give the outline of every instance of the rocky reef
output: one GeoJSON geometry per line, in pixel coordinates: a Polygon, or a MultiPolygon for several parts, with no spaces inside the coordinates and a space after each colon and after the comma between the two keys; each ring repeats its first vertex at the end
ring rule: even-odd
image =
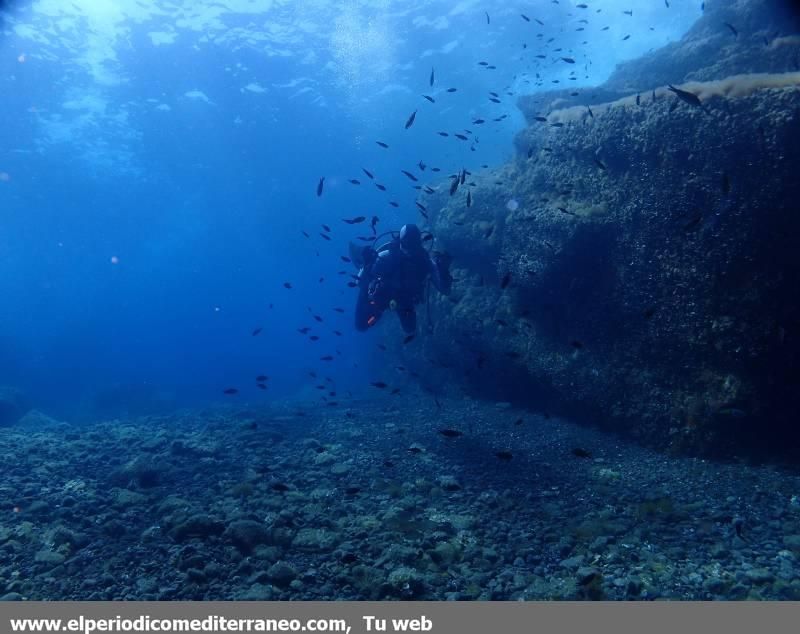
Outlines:
{"type": "Polygon", "coordinates": [[[519,105],[530,124],[515,138],[517,157],[506,165],[470,174],[471,207],[466,208],[464,186],[450,197],[447,184],[440,186],[430,223],[439,247],[454,255],[455,290],[450,298],[431,297],[432,335],[404,351],[411,364],[427,368],[428,383],[459,384],[465,392],[574,417],[634,435],[648,445],[700,453],[737,452],[758,442],[761,449],[796,447],[800,434],[793,423],[800,406],[795,379],[798,353],[800,266],[797,254],[800,147],[800,23],[778,1],[708,2],[705,14],[681,41],[618,68],[606,84],[569,98],[564,90],[520,98],[519,105]],[[695,94],[700,102],[674,94],[668,83],[695,94]]]}

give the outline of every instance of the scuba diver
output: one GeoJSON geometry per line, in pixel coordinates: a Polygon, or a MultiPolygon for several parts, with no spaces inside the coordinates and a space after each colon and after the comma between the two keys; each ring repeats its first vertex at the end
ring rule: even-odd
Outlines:
{"type": "Polygon", "coordinates": [[[364,247],[359,258],[363,263],[358,276],[359,295],[355,315],[357,330],[364,331],[375,325],[387,308],[397,312],[403,330],[409,335],[416,331],[416,305],[423,301],[426,283],[429,279],[440,293],[447,295],[451,292],[452,280],[449,271],[450,257],[442,253],[430,254],[423,244],[422,232],[415,224],[406,224],[401,228],[399,235],[381,247],[364,247]]]}

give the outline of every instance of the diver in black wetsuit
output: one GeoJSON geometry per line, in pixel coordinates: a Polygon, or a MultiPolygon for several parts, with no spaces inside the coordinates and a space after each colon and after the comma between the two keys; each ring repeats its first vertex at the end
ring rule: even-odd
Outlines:
{"type": "Polygon", "coordinates": [[[450,294],[452,279],[449,273],[449,257],[444,254],[430,255],[423,245],[422,234],[415,224],[406,224],[401,229],[399,237],[377,251],[367,247],[363,253],[364,265],[359,272],[359,295],[356,310],[356,329],[363,332],[375,324],[387,308],[396,310],[404,331],[410,335],[416,331],[416,313],[415,306],[423,300],[426,280],[430,279],[434,286],[444,295],[450,294]]]}

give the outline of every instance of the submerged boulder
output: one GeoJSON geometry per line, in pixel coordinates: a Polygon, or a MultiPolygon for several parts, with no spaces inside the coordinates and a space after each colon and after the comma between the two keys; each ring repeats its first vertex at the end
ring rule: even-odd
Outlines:
{"type": "MultiPolygon", "coordinates": [[[[448,251],[463,255],[454,261],[456,284],[451,298],[433,297],[434,334],[407,355],[417,355],[420,368],[435,360],[438,372],[454,374],[473,394],[558,412],[628,432],[653,446],[703,453],[740,450],[760,436],[773,443],[800,438],[794,422],[800,402],[793,380],[800,344],[791,334],[800,326],[796,289],[800,287],[800,260],[795,256],[798,230],[800,139],[800,36],[774,36],[757,52],[752,39],[770,31],[775,15],[759,7],[775,3],[741,0],[726,7],[725,21],[738,25],[741,36],[723,46],[705,46],[718,15],[705,15],[682,41],[619,69],[607,85],[589,93],[609,99],[587,105],[563,100],[560,92],[545,96],[548,125],[535,120],[517,136],[518,157],[505,167],[474,174],[473,208],[466,214],[461,201],[442,195],[431,205],[433,230],[448,251]],[[671,69],[677,55],[685,62],[673,76],[648,75],[651,68],[671,69]],[[660,82],[703,79],[679,86],[699,99],[677,94],[660,82]],[[503,173],[504,189],[496,188],[494,175],[503,173]]],[[[520,100],[527,116],[530,101],[520,100]]]]}

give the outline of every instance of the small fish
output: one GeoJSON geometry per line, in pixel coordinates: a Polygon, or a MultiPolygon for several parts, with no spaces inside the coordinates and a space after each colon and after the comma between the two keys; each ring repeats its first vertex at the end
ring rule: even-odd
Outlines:
{"type": "Polygon", "coordinates": [[[459,133],[454,133],[454,136],[459,139],[464,141],[468,140],[468,137],[459,133]]]}
{"type": "Polygon", "coordinates": [[[433,86],[435,78],[434,69],[433,67],[431,70],[429,81],[429,85],[432,86],[433,86]]]}
{"type": "Polygon", "coordinates": [[[287,289],[291,289],[292,288],[292,284],[290,282],[286,282],[282,285],[287,289]]]}
{"type": "Polygon", "coordinates": [[[453,93],[457,91],[457,88],[451,87],[452,88],[448,88],[446,92],[451,93],[453,93]]]}
{"type": "Polygon", "coordinates": [[[371,382],[370,384],[375,387],[380,389],[384,389],[389,386],[385,382],[379,381],[375,381],[377,382],[371,382]]]}
{"type": "Polygon", "coordinates": [[[328,225],[324,224],[321,224],[322,227],[325,232],[330,232],[331,230],[331,229],[328,225]]]}
{"type": "Polygon", "coordinates": [[[560,128],[564,126],[565,125],[561,122],[558,122],[550,124],[552,126],[550,127],[560,128]]]}
{"type": "Polygon", "coordinates": [[[405,124],[405,129],[409,129],[413,124],[417,113],[416,109],[408,118],[405,124]]]}
{"type": "Polygon", "coordinates": [[[636,104],[638,107],[641,103],[640,95],[638,94],[637,93],[636,100],[636,104]]]}
{"type": "Polygon", "coordinates": [[[633,11],[631,10],[624,10],[623,13],[627,15],[631,16],[633,15],[633,11]]]}
{"type": "Polygon", "coordinates": [[[407,176],[411,181],[417,182],[418,178],[413,174],[405,170],[400,170],[403,174],[407,176]]]}
{"type": "Polygon", "coordinates": [[[738,37],[738,32],[736,28],[728,22],[724,22],[723,24],[729,28],[735,37],[738,37]]]}
{"type": "Polygon", "coordinates": [[[399,203],[394,201],[390,201],[389,203],[392,207],[399,208],[399,203]]]}
{"type": "Polygon", "coordinates": [[[471,207],[472,203],[471,193],[468,189],[466,200],[466,205],[468,208],[471,207]]]}
{"type": "Polygon", "coordinates": [[[316,193],[318,197],[322,196],[325,177],[321,177],[319,181],[316,189],[316,193]]]}
{"type": "Polygon", "coordinates": [[[389,147],[389,145],[384,142],[380,141],[376,141],[376,144],[383,148],[388,149],[389,147]]]}
{"type": "Polygon", "coordinates": [[[587,107],[588,113],[591,118],[594,118],[594,115],[592,110],[588,105],[587,107]]]}
{"type": "Polygon", "coordinates": [[[422,452],[421,448],[415,445],[413,445],[407,449],[408,452],[414,454],[418,454],[422,452]]]}
{"type": "Polygon", "coordinates": [[[500,288],[505,290],[508,286],[511,280],[511,273],[510,271],[505,274],[501,280],[500,284],[500,288]]]}
{"type": "Polygon", "coordinates": [[[360,223],[367,219],[363,216],[358,216],[351,219],[342,219],[342,221],[346,223],[351,225],[360,223]]]}
{"type": "Polygon", "coordinates": [[[585,449],[579,448],[573,448],[571,451],[572,455],[581,458],[591,458],[591,453],[585,449]]]}
{"type": "Polygon", "coordinates": [[[575,60],[573,58],[569,57],[562,57],[561,59],[565,62],[569,64],[575,64],[575,60]]]}
{"type": "Polygon", "coordinates": [[[485,12],[486,20],[487,25],[490,24],[490,17],[488,13],[489,12],[485,12]]]}
{"type": "Polygon", "coordinates": [[[328,235],[324,233],[320,233],[319,235],[324,239],[328,241],[332,240],[331,239],[328,235]]]}
{"type": "Polygon", "coordinates": [[[518,418],[518,419],[514,421],[514,425],[517,426],[519,426],[523,424],[524,423],[524,419],[522,418],[518,418]]]}
{"type": "Polygon", "coordinates": [[[727,173],[723,173],[722,178],[722,190],[725,195],[729,194],[731,189],[730,181],[729,177],[727,173]]]}
{"type": "Polygon", "coordinates": [[[446,428],[444,429],[440,429],[439,432],[441,435],[447,438],[454,438],[463,436],[463,432],[454,429],[446,428]]]}
{"type": "Polygon", "coordinates": [[[348,487],[344,490],[345,494],[349,496],[353,496],[357,494],[361,491],[360,487],[354,487],[348,487]]]}
{"type": "Polygon", "coordinates": [[[428,210],[427,209],[425,206],[418,202],[415,202],[415,204],[420,210],[424,212],[428,210]]]}
{"type": "Polygon", "coordinates": [[[319,360],[328,362],[333,360],[334,358],[334,357],[330,355],[327,355],[319,358],[321,359],[319,360]]]}
{"type": "Polygon", "coordinates": [[[491,97],[488,99],[494,103],[496,103],[498,104],[502,102],[498,99],[493,97],[491,97]]]}
{"type": "Polygon", "coordinates": [[[257,383],[257,386],[259,389],[266,390],[268,389],[267,385],[263,383],[257,383]]]}
{"type": "Polygon", "coordinates": [[[656,307],[649,307],[644,310],[642,314],[645,319],[649,319],[653,317],[656,311],[656,307]]]}
{"type": "Polygon", "coordinates": [[[376,183],[376,188],[380,190],[381,191],[386,191],[386,189],[385,185],[378,183],[376,183]]]}
{"type": "Polygon", "coordinates": [[[439,131],[438,134],[440,136],[444,137],[448,137],[449,135],[449,133],[443,131],[439,131]]]}
{"type": "Polygon", "coordinates": [[[403,343],[404,345],[410,343],[415,338],[415,334],[409,334],[411,335],[407,335],[403,340],[403,343]]]}
{"type": "Polygon", "coordinates": [[[425,99],[432,103],[435,103],[435,99],[431,96],[427,95],[422,95],[425,99]]]}
{"type": "Polygon", "coordinates": [[[571,346],[576,349],[583,349],[584,345],[581,341],[577,340],[573,340],[569,342],[571,346]]]}
{"type": "Polygon", "coordinates": [[[371,179],[374,179],[374,175],[369,171],[366,169],[362,167],[362,171],[371,179]]]}
{"type": "Polygon", "coordinates": [[[513,456],[513,454],[509,451],[504,451],[506,450],[502,451],[499,451],[495,453],[495,455],[499,460],[508,462],[512,460],[513,456]]]}
{"type": "Polygon", "coordinates": [[[371,220],[371,228],[374,234],[375,232],[376,234],[376,227],[379,221],[379,217],[375,216],[373,216],[371,220]]]}
{"type": "Polygon", "coordinates": [[[693,93],[680,89],[676,88],[670,84],[667,88],[683,101],[695,107],[699,107],[707,111],[698,96],[693,93]]]}
{"type": "Polygon", "coordinates": [[[310,238],[310,236],[306,231],[302,231],[301,229],[301,233],[307,238],[310,238]]]}
{"type": "Polygon", "coordinates": [[[594,158],[594,161],[599,168],[604,171],[608,170],[606,166],[603,162],[596,158],[594,158]]]}
{"type": "Polygon", "coordinates": [[[522,19],[526,21],[526,22],[530,22],[530,18],[527,16],[523,14],[521,14],[522,19]]]}
{"type": "Polygon", "coordinates": [[[251,336],[256,336],[260,334],[263,330],[263,327],[258,327],[252,331],[251,336]]]}
{"type": "Polygon", "coordinates": [[[450,196],[451,196],[455,193],[458,188],[459,184],[459,180],[458,178],[454,178],[451,184],[449,192],[450,196]]]}
{"type": "Polygon", "coordinates": [[[224,390],[223,389],[223,393],[227,395],[234,395],[238,393],[240,391],[236,388],[228,388],[224,390]]]}
{"type": "Polygon", "coordinates": [[[271,489],[277,492],[285,492],[290,490],[289,486],[283,483],[279,482],[275,482],[270,485],[271,489]]]}
{"type": "Polygon", "coordinates": [[[260,375],[256,377],[256,381],[262,383],[269,379],[269,377],[265,375],[260,375]]]}

